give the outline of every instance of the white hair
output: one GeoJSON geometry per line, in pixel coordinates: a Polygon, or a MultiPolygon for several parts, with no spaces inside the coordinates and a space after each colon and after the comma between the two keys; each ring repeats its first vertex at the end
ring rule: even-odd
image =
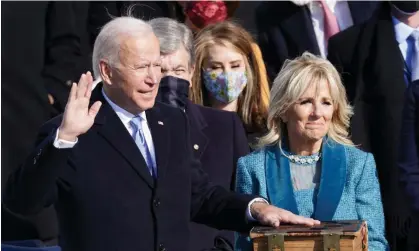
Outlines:
{"type": "Polygon", "coordinates": [[[176,52],[182,45],[187,52],[189,56],[189,61],[190,65],[194,65],[194,56],[193,39],[193,35],[190,29],[185,25],[173,19],[163,17],[161,18],[156,18],[149,21],[148,22],[151,26],[160,43],[160,50],[162,54],[170,54],[176,52]]]}
{"type": "Polygon", "coordinates": [[[119,54],[122,42],[128,37],[144,37],[153,32],[151,26],[146,22],[140,19],[132,17],[117,17],[112,20],[105,25],[101,30],[95,41],[93,50],[92,61],[93,71],[95,78],[100,78],[100,60],[106,60],[111,67],[119,64],[119,54]]]}

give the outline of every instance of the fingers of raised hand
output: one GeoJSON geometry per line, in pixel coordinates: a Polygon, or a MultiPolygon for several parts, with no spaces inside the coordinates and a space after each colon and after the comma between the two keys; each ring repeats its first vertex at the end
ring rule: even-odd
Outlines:
{"type": "Polygon", "coordinates": [[[88,113],[89,115],[90,116],[94,118],[97,114],[102,104],[100,101],[96,101],[90,108],[88,113]]]}
{"type": "Polygon", "coordinates": [[[79,81],[77,88],[77,92],[76,96],[77,100],[79,98],[90,97],[91,89],[91,85],[93,81],[93,80],[92,76],[90,72],[85,73],[87,74],[82,74],[79,81]],[[90,85],[90,89],[89,87],[90,85]]]}
{"type": "Polygon", "coordinates": [[[92,91],[93,78],[91,73],[89,70],[86,75],[87,77],[87,84],[88,82],[87,87],[85,93],[85,97],[86,97],[90,99],[92,91]]]}
{"type": "Polygon", "coordinates": [[[68,100],[68,104],[69,103],[74,100],[76,99],[77,91],[77,84],[73,82],[71,88],[68,100]]]}
{"type": "Polygon", "coordinates": [[[86,74],[82,74],[77,85],[77,88],[76,99],[78,99],[82,97],[84,97],[85,91],[87,87],[86,74]]]}

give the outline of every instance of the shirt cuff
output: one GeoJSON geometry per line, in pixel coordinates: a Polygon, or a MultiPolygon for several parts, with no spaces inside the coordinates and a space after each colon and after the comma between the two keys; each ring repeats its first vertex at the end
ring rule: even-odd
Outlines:
{"type": "Polygon", "coordinates": [[[246,212],[246,217],[248,221],[256,221],[258,220],[254,219],[252,215],[251,214],[251,207],[253,203],[257,202],[261,202],[265,203],[269,205],[269,202],[266,200],[262,198],[256,198],[252,200],[251,200],[248,205],[246,212]]]}
{"type": "Polygon", "coordinates": [[[58,128],[57,130],[54,142],[53,143],[54,147],[59,148],[57,149],[73,148],[76,144],[78,142],[78,138],[77,137],[75,142],[64,140],[58,138],[59,130],[58,128]]]}

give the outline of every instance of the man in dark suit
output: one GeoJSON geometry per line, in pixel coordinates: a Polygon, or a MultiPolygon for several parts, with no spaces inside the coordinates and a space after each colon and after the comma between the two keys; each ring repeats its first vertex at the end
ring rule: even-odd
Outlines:
{"type": "Polygon", "coordinates": [[[399,170],[397,166],[397,159],[399,148],[400,131],[404,101],[404,93],[411,80],[412,65],[409,59],[412,58],[410,33],[419,26],[419,12],[415,11],[411,14],[407,14],[408,10],[402,11],[395,8],[394,4],[413,3],[417,2],[408,2],[394,1],[393,4],[383,3],[376,19],[372,19],[364,24],[352,27],[332,37],[329,43],[329,52],[328,57],[342,75],[349,100],[354,107],[354,115],[351,121],[351,130],[352,140],[362,148],[373,153],[377,164],[378,173],[382,191],[384,210],[386,218],[387,239],[394,250],[405,250],[406,234],[408,230],[410,210],[406,201],[404,192],[399,185],[399,170]]]}
{"type": "MultiPolygon", "coordinates": [[[[81,3],[63,2],[45,2],[2,2],[2,81],[1,85],[2,93],[2,156],[1,167],[2,168],[2,189],[10,173],[17,169],[31,150],[40,126],[52,117],[63,111],[65,106],[70,88],[65,82],[75,80],[81,75],[78,66],[83,59],[80,49],[79,36],[75,22],[77,14],[73,11],[73,7],[81,3]]],[[[2,206],[2,240],[7,241],[25,239],[40,239],[45,242],[53,241],[58,235],[58,228],[55,213],[52,208],[44,210],[38,215],[34,215],[28,218],[22,218],[12,214],[2,206]]]]}
{"type": "Polygon", "coordinates": [[[412,214],[412,221],[410,235],[408,236],[409,250],[419,250],[419,240],[417,237],[417,233],[419,233],[419,80],[412,82],[406,92],[406,98],[403,113],[402,128],[400,144],[399,160],[398,163],[400,170],[400,180],[405,187],[406,192],[411,199],[412,203],[411,203],[413,211],[412,214]]]}
{"type": "MultiPolygon", "coordinates": [[[[208,175],[210,181],[229,190],[234,190],[236,165],[239,158],[248,154],[250,150],[242,123],[236,113],[219,110],[194,104],[189,100],[188,95],[194,68],[194,56],[193,35],[191,31],[186,25],[169,18],[155,18],[149,22],[160,43],[160,50],[162,57],[162,78],[160,82],[157,99],[163,102],[184,110],[189,120],[192,145],[195,159],[200,160],[202,168],[208,175]]],[[[190,250],[211,250],[215,242],[217,250],[233,250],[234,234],[230,231],[222,231],[195,223],[191,223],[190,250]]]]}
{"type": "Polygon", "coordinates": [[[234,193],[211,184],[193,156],[187,117],[181,110],[161,103],[155,103],[161,72],[161,63],[159,42],[149,25],[141,20],[129,17],[122,17],[114,19],[103,27],[96,40],[93,53],[93,67],[96,78],[101,77],[104,84],[92,92],[93,79],[90,72],[82,75],[78,84],[73,84],[64,114],[45,124],[40,133],[37,145],[22,167],[11,176],[3,198],[6,206],[14,212],[27,215],[36,213],[46,206],[55,205],[60,223],[61,245],[64,250],[188,250],[190,220],[220,228],[242,231],[249,231],[249,221],[255,220],[261,223],[276,226],[283,222],[313,225],[320,222],[298,216],[267,204],[263,199],[234,193]]]}
{"type": "Polygon", "coordinates": [[[286,59],[292,59],[300,55],[306,51],[326,57],[327,52],[328,28],[328,24],[334,21],[338,26],[335,32],[342,31],[350,26],[362,23],[369,19],[377,8],[380,2],[376,1],[326,1],[295,0],[293,1],[268,1],[261,4],[256,11],[256,16],[258,31],[258,40],[267,67],[268,75],[272,81],[278,73],[286,59]]]}

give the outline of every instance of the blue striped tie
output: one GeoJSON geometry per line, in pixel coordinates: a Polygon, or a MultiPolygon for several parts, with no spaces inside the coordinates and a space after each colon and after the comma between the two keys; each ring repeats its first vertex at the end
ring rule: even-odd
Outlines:
{"type": "Polygon", "coordinates": [[[156,172],[153,162],[154,164],[153,159],[151,155],[143,132],[141,123],[143,119],[143,118],[139,116],[135,116],[130,122],[131,127],[132,126],[133,130],[133,134],[132,136],[140,151],[141,152],[148,167],[151,175],[155,178],[156,178],[156,172]]]}
{"type": "Polygon", "coordinates": [[[411,68],[411,81],[419,80],[419,32],[418,30],[414,30],[416,31],[413,31],[409,38],[413,44],[412,49],[412,54],[410,66],[411,68]]]}

